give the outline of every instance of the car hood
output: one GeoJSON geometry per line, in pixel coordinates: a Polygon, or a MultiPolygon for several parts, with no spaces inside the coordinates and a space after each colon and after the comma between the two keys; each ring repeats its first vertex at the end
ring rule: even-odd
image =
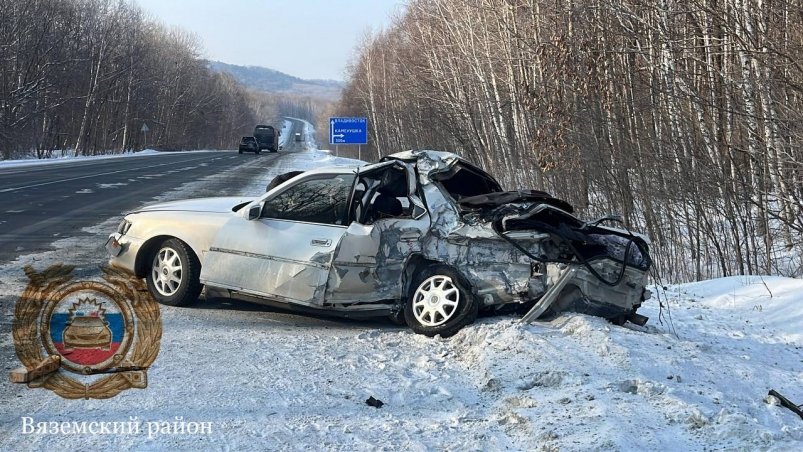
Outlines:
{"type": "Polygon", "coordinates": [[[253,201],[255,197],[217,197],[215,198],[202,198],[185,200],[173,201],[148,205],[136,210],[135,213],[143,212],[164,211],[182,211],[223,213],[232,211],[235,206],[253,201]]]}

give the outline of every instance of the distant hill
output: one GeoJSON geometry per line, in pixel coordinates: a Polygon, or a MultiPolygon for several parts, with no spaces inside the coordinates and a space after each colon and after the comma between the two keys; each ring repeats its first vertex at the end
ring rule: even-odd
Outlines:
{"type": "Polygon", "coordinates": [[[322,98],[329,100],[335,100],[339,99],[344,83],[339,81],[329,80],[307,80],[296,77],[268,68],[253,66],[242,66],[229,64],[216,61],[208,61],[208,66],[214,71],[230,73],[242,84],[254,90],[272,93],[283,93],[322,98]]]}

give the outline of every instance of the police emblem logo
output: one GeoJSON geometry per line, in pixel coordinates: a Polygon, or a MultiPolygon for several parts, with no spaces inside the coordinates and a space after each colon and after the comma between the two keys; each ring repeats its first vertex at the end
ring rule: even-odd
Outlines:
{"type": "Polygon", "coordinates": [[[30,387],[41,387],[49,389],[66,398],[110,398],[126,389],[147,387],[147,370],[157,357],[161,338],[161,322],[158,304],[153,300],[141,279],[115,269],[103,268],[103,281],[73,281],[73,266],[55,265],[40,273],[29,267],[24,268],[31,282],[16,304],[13,332],[16,351],[24,367],[11,372],[10,378],[15,382],[25,382],[30,387]]]}

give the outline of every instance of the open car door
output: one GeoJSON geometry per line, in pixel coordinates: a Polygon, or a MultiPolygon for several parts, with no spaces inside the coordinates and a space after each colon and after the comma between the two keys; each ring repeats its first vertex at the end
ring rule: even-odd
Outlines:
{"type": "Polygon", "coordinates": [[[416,179],[412,165],[397,161],[388,161],[361,168],[356,179],[349,208],[349,225],[335,251],[326,291],[326,304],[338,305],[399,299],[402,295],[402,274],[406,261],[411,255],[421,251],[421,238],[429,227],[429,218],[422,202],[416,193],[416,179]]]}

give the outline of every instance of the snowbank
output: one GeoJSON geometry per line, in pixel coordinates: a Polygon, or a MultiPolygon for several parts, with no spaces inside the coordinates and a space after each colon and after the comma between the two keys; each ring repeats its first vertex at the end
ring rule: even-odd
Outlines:
{"type": "Polygon", "coordinates": [[[724,278],[669,287],[669,294],[675,297],[686,298],[699,305],[701,310],[711,311],[737,319],[743,320],[750,331],[757,328],[763,333],[772,332],[772,340],[803,345],[803,280],[771,276],[734,276],[724,278]]]}
{"type": "Polygon", "coordinates": [[[292,123],[289,119],[284,119],[283,122],[282,131],[279,137],[279,146],[282,147],[286,146],[287,140],[289,139],[291,127],[292,127],[292,123]]]}
{"type": "Polygon", "coordinates": [[[305,150],[317,150],[317,144],[315,138],[315,128],[310,122],[300,118],[288,117],[287,118],[294,120],[303,122],[304,128],[302,135],[305,150]]]}
{"type": "MultiPolygon", "coordinates": [[[[125,158],[160,155],[170,155],[174,152],[158,151],[151,149],[147,149],[142,151],[131,153],[114,154],[91,156],[73,156],[69,153],[46,159],[36,159],[36,158],[12,160],[0,160],[0,169],[6,168],[61,164],[84,161],[94,161],[121,158],[125,158]]],[[[181,151],[184,152],[200,153],[209,152],[221,152],[218,150],[197,150],[195,151],[181,151]]]]}

